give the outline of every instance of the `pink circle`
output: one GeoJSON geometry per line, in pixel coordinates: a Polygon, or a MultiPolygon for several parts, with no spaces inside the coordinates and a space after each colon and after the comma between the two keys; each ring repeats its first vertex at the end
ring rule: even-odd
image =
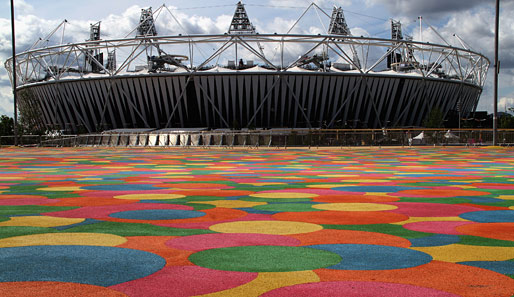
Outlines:
{"type": "Polygon", "coordinates": [[[167,204],[149,203],[133,203],[131,204],[116,205],[98,206],[88,206],[70,210],[55,212],[45,213],[45,215],[53,216],[57,217],[78,218],[92,218],[96,219],[107,218],[110,214],[118,212],[137,210],[165,209],[186,210],[194,210],[194,208],[190,206],[180,205],[167,204]]]}
{"type": "Polygon", "coordinates": [[[212,225],[229,222],[242,221],[255,221],[270,220],[274,220],[271,215],[265,214],[249,214],[243,217],[235,219],[215,221],[200,222],[190,223],[166,223],[160,224],[161,223],[155,224],[159,226],[178,228],[193,229],[209,229],[212,225]]]}
{"type": "Polygon", "coordinates": [[[304,188],[296,188],[294,189],[272,190],[258,192],[258,194],[267,193],[291,193],[289,192],[298,193],[304,193],[322,195],[333,195],[352,194],[356,194],[356,192],[347,192],[329,189],[304,188]]]}
{"type": "Polygon", "coordinates": [[[79,193],[82,195],[80,196],[89,197],[100,197],[111,198],[117,196],[131,194],[167,194],[176,193],[176,191],[172,191],[164,189],[156,188],[154,189],[156,190],[145,190],[123,191],[115,191],[93,190],[89,190],[79,193]]]}
{"type": "Polygon", "coordinates": [[[267,297],[284,297],[288,296],[303,297],[309,297],[313,296],[320,297],[348,296],[355,297],[372,297],[376,296],[387,297],[418,297],[427,296],[454,297],[459,296],[450,293],[429,288],[419,287],[410,285],[402,284],[375,282],[341,281],[342,282],[323,282],[302,284],[275,289],[260,296],[267,297]]]}
{"type": "Polygon", "coordinates": [[[298,246],[301,242],[297,239],[285,236],[261,234],[248,234],[228,233],[226,234],[208,234],[180,237],[170,240],[165,244],[169,247],[181,250],[200,251],[210,249],[229,247],[242,246],[272,245],[275,246],[298,246]]]}
{"type": "Polygon", "coordinates": [[[433,203],[425,203],[403,202],[393,202],[388,204],[398,206],[399,209],[391,210],[391,212],[402,214],[413,217],[449,217],[458,216],[463,213],[483,210],[478,208],[468,206],[460,205],[445,204],[433,203]]]}
{"type": "Polygon", "coordinates": [[[406,224],[402,227],[409,230],[430,233],[442,234],[457,235],[462,235],[463,233],[456,231],[455,228],[463,225],[473,224],[475,222],[447,221],[434,221],[430,222],[418,222],[406,224]]]}
{"type": "Polygon", "coordinates": [[[38,198],[20,198],[18,199],[0,199],[0,205],[8,206],[29,205],[41,205],[55,203],[59,202],[59,200],[58,199],[38,198]]]}
{"type": "Polygon", "coordinates": [[[243,285],[253,280],[257,277],[257,273],[222,271],[209,269],[197,266],[168,266],[150,276],[109,287],[133,297],[142,296],[172,296],[176,297],[201,295],[229,289],[243,285]]]}
{"type": "Polygon", "coordinates": [[[510,184],[492,183],[476,183],[471,185],[472,186],[483,189],[489,189],[508,190],[514,190],[514,185],[510,184]]]}

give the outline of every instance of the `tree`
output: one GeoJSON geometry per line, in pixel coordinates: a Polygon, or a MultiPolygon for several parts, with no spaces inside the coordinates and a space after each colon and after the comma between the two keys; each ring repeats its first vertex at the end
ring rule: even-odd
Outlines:
{"type": "Polygon", "coordinates": [[[500,117],[499,124],[499,128],[504,129],[514,128],[514,116],[506,113],[500,117]]]}
{"type": "Polygon", "coordinates": [[[19,115],[18,126],[18,133],[24,135],[43,135],[45,130],[42,118],[42,114],[35,96],[32,95],[28,90],[24,89],[19,91],[18,92],[19,101],[18,102],[19,115]]]}
{"type": "Polygon", "coordinates": [[[1,115],[0,118],[0,136],[9,136],[14,135],[14,122],[13,118],[9,117],[5,115],[1,115]]]}
{"type": "Polygon", "coordinates": [[[437,107],[434,107],[430,112],[425,119],[423,123],[424,127],[429,128],[442,128],[444,123],[444,116],[443,112],[437,107]]]}

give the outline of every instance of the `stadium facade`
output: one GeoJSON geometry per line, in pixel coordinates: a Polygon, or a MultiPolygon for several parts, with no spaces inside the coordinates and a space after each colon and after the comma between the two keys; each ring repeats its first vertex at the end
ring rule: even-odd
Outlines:
{"type": "MultiPolygon", "coordinates": [[[[164,5],[154,12],[150,9],[142,10],[139,24],[133,33],[136,37],[102,40],[100,23],[91,25],[90,37],[87,42],[40,47],[38,43],[31,49],[16,56],[17,87],[20,114],[46,130],[63,130],[74,133],[87,132],[91,133],[114,129],[173,129],[196,128],[219,129],[260,128],[380,128],[419,126],[432,110],[438,109],[447,117],[451,114],[467,117],[476,110],[489,66],[488,58],[465,47],[418,42],[403,36],[401,24],[391,19],[391,39],[352,36],[341,8],[335,8],[329,15],[315,4],[310,5],[299,20],[311,9],[319,10],[327,16],[328,33],[314,35],[285,33],[260,34],[252,24],[242,3],[238,3],[228,33],[215,35],[195,35],[159,36],[156,27],[157,12],[173,12],[164,5]]],[[[11,59],[5,63],[12,79],[13,64],[11,59]]]]}

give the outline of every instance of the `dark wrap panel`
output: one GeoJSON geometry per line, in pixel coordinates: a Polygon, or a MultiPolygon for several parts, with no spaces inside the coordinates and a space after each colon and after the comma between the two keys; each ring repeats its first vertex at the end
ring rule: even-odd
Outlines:
{"type": "Polygon", "coordinates": [[[433,108],[438,107],[445,115],[460,108],[463,117],[474,111],[478,102],[482,89],[474,85],[451,80],[432,79],[403,75],[394,75],[335,73],[303,73],[251,72],[225,73],[205,72],[192,75],[185,73],[175,73],[66,80],[33,84],[22,87],[18,92],[23,92],[20,105],[30,106],[31,114],[36,114],[47,129],[62,129],[71,132],[95,132],[106,129],[125,128],[206,127],[215,128],[274,127],[303,128],[341,128],[345,127],[372,128],[403,126],[421,126],[424,118],[433,108]]]}

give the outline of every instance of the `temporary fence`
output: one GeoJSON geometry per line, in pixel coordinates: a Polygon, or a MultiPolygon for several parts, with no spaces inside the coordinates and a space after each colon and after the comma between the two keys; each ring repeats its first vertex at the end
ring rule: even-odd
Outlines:
{"type": "MultiPolygon", "coordinates": [[[[121,147],[262,147],[337,147],[370,146],[465,146],[493,145],[493,134],[491,129],[458,129],[454,130],[440,129],[416,129],[358,129],[354,130],[346,129],[280,129],[258,130],[191,131],[145,132],[132,133],[128,132],[118,133],[111,132],[96,134],[45,136],[24,135],[18,137],[18,145],[25,146],[51,146],[55,147],[86,146],[121,147]]],[[[498,144],[504,146],[514,146],[514,129],[500,129],[498,133],[498,144]]],[[[0,145],[14,145],[14,136],[1,136],[0,145]]]]}

